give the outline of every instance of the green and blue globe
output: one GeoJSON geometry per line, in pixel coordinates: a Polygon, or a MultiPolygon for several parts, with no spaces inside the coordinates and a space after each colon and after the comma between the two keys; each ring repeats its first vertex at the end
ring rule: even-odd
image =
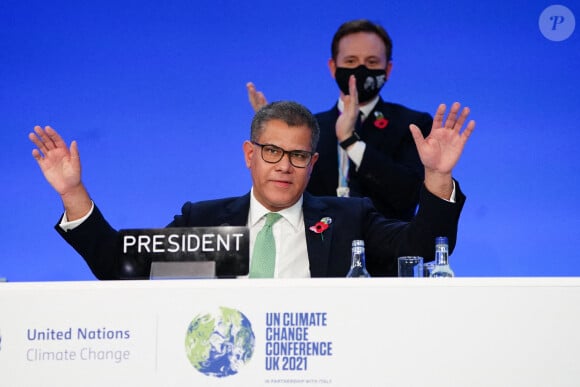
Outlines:
{"type": "Polygon", "coordinates": [[[224,377],[236,374],[242,366],[249,362],[254,352],[255,338],[250,322],[244,314],[237,310],[221,306],[218,311],[214,313],[196,316],[191,322],[187,330],[185,341],[186,353],[189,360],[196,369],[205,375],[217,377],[224,377]]]}

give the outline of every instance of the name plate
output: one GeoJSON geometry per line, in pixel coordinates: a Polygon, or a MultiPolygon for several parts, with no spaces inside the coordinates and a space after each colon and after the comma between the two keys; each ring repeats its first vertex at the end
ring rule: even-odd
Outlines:
{"type": "Polygon", "coordinates": [[[160,262],[215,262],[215,277],[232,277],[249,274],[249,228],[240,226],[221,226],[219,227],[195,227],[148,229],[124,229],[119,231],[121,236],[120,257],[123,262],[155,263],[160,262]]]}

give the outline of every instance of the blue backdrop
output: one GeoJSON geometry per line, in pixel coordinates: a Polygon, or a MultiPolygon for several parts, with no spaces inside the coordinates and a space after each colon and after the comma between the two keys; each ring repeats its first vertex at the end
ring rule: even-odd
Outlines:
{"type": "Polygon", "coordinates": [[[67,139],[79,141],[85,185],[115,228],[162,227],[171,221],[184,202],[247,193],[251,183],[243,161],[241,143],[248,138],[252,111],[247,101],[245,82],[254,81],[270,100],[291,99],[301,102],[315,112],[328,109],[339,95],[326,65],[333,33],[343,21],[364,17],[385,25],[394,40],[394,69],[382,97],[433,114],[438,103],[458,100],[471,107],[477,127],[454,174],[469,198],[461,217],[457,248],[450,260],[458,276],[553,276],[580,275],[576,243],[580,239],[578,142],[580,41],[572,16],[580,11],[577,2],[563,1],[569,12],[541,13],[553,3],[542,1],[435,2],[303,0],[288,2],[256,1],[95,1],[91,2],[3,0],[0,4],[0,144],[1,180],[0,201],[0,276],[12,281],[85,280],[94,279],[84,262],[52,229],[62,212],[59,196],[48,186],[31,154],[32,146],[27,137],[34,125],[51,125],[67,139]]]}

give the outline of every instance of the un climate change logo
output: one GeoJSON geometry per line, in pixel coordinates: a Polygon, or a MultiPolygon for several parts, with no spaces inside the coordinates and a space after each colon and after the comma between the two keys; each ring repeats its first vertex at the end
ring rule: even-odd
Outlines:
{"type": "Polygon", "coordinates": [[[201,315],[196,316],[191,322],[187,330],[185,341],[186,353],[189,360],[194,367],[203,374],[220,378],[236,374],[242,366],[249,362],[254,352],[255,338],[250,322],[245,315],[234,309],[221,306],[216,313],[201,315]]]}

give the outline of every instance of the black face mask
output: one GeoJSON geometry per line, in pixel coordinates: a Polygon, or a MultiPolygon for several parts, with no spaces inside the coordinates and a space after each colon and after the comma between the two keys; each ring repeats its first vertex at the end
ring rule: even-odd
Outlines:
{"type": "Polygon", "coordinates": [[[383,86],[386,82],[386,72],[384,69],[372,70],[363,65],[361,65],[355,68],[349,68],[337,67],[335,73],[335,80],[340,89],[345,95],[349,95],[349,81],[350,75],[354,75],[356,79],[356,87],[357,87],[359,103],[364,103],[369,101],[375,97],[380,91],[383,86]]]}

